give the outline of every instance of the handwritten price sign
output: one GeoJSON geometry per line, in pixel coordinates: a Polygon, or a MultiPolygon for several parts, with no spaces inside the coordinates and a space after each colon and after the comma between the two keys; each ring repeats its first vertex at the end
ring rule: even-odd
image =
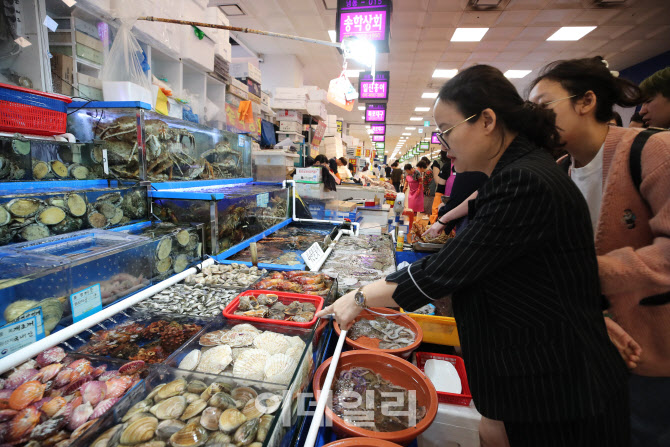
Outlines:
{"type": "Polygon", "coordinates": [[[313,271],[317,270],[318,268],[319,261],[323,258],[325,254],[317,241],[307,250],[301,254],[301,256],[310,270],[313,271]]]}
{"type": "Polygon", "coordinates": [[[102,309],[102,304],[100,286],[101,285],[97,284],[75,293],[70,296],[70,300],[72,309],[73,322],[77,322],[89,316],[94,314],[102,309]]]}

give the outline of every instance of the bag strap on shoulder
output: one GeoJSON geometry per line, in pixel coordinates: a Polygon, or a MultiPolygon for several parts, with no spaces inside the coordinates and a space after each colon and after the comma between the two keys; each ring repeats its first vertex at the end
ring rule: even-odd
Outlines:
{"type": "Polygon", "coordinates": [[[641,159],[642,151],[647,140],[653,135],[665,129],[650,128],[643,131],[638,134],[632,142],[629,160],[629,168],[633,182],[639,194],[642,179],[641,164],[641,159]]]}

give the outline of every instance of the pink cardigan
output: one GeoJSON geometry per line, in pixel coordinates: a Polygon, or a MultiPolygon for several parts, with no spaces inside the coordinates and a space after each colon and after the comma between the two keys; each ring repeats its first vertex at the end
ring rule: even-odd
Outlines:
{"type": "Polygon", "coordinates": [[[641,163],[642,173],[641,193],[648,205],[641,199],[632,181],[629,166],[629,158],[632,141],[640,130],[610,127],[603,147],[603,198],[595,238],[602,292],[610,300],[612,317],[640,344],[643,350],[640,363],[633,373],[645,376],[657,376],[670,377],[670,304],[655,306],[640,306],[639,302],[643,297],[670,292],[670,132],[664,132],[650,137],[643,150],[641,163]]]}

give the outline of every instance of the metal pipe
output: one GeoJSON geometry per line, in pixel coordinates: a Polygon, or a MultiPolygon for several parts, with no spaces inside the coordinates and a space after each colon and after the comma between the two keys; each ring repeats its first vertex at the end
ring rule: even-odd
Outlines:
{"type": "Polygon", "coordinates": [[[319,430],[327,402],[329,397],[333,379],[338,365],[344,342],[346,338],[347,330],[342,330],[325,379],[321,389],[316,408],[313,415],[313,419],[304,444],[304,447],[313,447],[319,430]]]}
{"type": "MultiPolygon", "coordinates": [[[[120,301],[104,309],[99,312],[50,335],[45,338],[26,347],[4,358],[0,367],[0,374],[27,361],[40,353],[46,349],[57,345],[104,320],[173,285],[192,274],[197,273],[196,266],[184,271],[120,301]]],[[[201,269],[207,266],[214,264],[214,259],[208,258],[197,267],[201,269]]]]}
{"type": "Polygon", "coordinates": [[[139,17],[138,20],[169,23],[184,25],[189,25],[202,28],[211,28],[227,30],[234,32],[249,33],[281,38],[329,46],[337,48],[341,48],[341,44],[338,42],[333,42],[309,38],[285,34],[240,27],[236,27],[232,26],[189,21],[161,18],[149,16],[144,17],[139,17]]]}

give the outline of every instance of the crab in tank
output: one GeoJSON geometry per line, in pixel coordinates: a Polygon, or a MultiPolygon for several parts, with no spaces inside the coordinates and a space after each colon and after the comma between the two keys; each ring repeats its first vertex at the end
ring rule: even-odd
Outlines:
{"type": "Polygon", "coordinates": [[[238,176],[240,173],[240,166],[242,157],[241,153],[232,149],[227,138],[224,137],[222,141],[218,143],[215,147],[201,154],[199,161],[200,165],[205,167],[206,174],[200,177],[207,178],[225,178],[238,176]]]}

